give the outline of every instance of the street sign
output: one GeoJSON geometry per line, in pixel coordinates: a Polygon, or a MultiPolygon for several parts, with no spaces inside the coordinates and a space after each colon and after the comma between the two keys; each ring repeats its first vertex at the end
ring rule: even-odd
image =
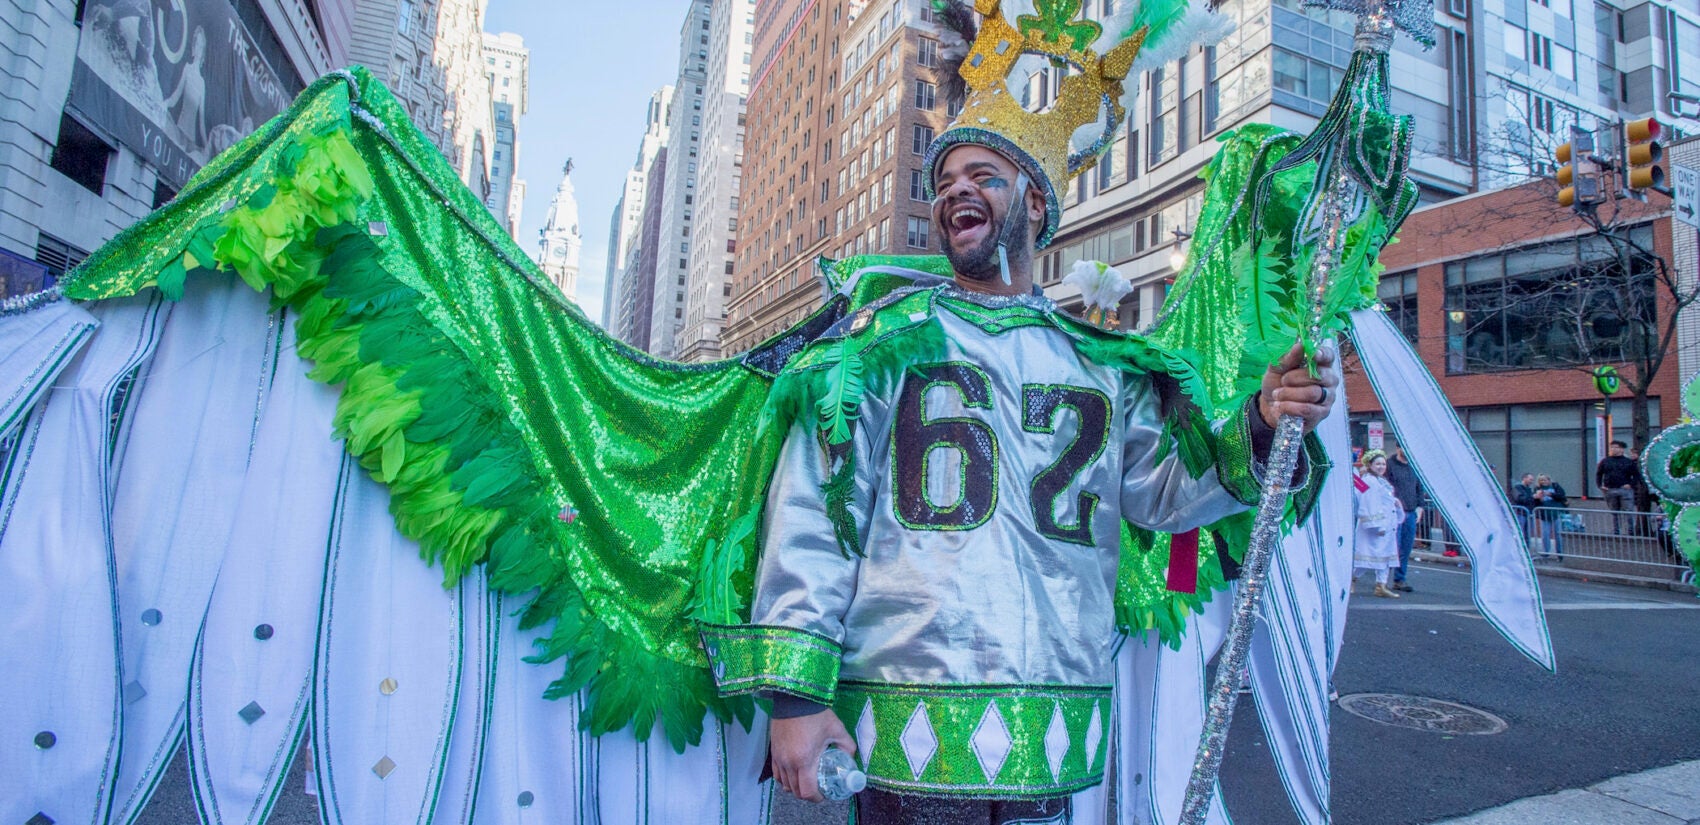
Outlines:
{"type": "Polygon", "coordinates": [[[1673,193],[1672,208],[1677,219],[1694,227],[1700,228],[1700,170],[1672,164],[1673,180],[1673,193]]]}
{"type": "Polygon", "coordinates": [[[1368,448],[1372,450],[1380,450],[1384,449],[1384,422],[1378,421],[1371,421],[1367,423],[1367,434],[1368,448]]]}

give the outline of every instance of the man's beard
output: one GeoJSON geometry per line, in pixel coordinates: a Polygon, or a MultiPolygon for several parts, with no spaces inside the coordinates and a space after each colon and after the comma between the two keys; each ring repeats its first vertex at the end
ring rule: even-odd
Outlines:
{"type": "Polygon", "coordinates": [[[954,271],[962,277],[978,281],[994,281],[1002,278],[998,250],[1000,240],[1006,245],[1006,254],[1012,256],[1023,254],[1025,245],[1019,242],[1029,235],[1029,220],[1023,202],[1009,204],[1003,224],[996,233],[988,232],[980,242],[968,250],[958,252],[951,243],[947,234],[941,233],[941,246],[954,271]]]}

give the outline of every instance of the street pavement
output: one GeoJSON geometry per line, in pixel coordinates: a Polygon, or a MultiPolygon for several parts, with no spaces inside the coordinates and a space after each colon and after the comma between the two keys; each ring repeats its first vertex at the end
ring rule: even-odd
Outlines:
{"type": "MultiPolygon", "coordinates": [[[[1418,591],[1396,601],[1354,595],[1335,686],[1341,695],[1382,692],[1431,697],[1485,710],[1510,723],[1501,734],[1450,736],[1377,724],[1336,708],[1332,716],[1332,811],[1338,825],[1399,825],[1436,822],[1530,797],[1594,785],[1610,778],[1700,758],[1700,601],[1688,594],[1543,577],[1541,584],[1559,672],[1549,674],[1514,650],[1472,607],[1468,574],[1448,566],[1423,565],[1412,569],[1410,582],[1418,591]]],[[[1224,792],[1237,822],[1259,825],[1295,823],[1253,713],[1236,718],[1225,770],[1224,792]]],[[[1538,819],[1491,819],[1493,825],[1555,822],[1538,819]]],[[[1592,825],[1620,825],[1616,819],[1584,820],[1592,825]]]]}
{"type": "MultiPolygon", "coordinates": [[[[1355,595],[1335,685],[1340,694],[1395,693],[1444,700],[1484,710],[1508,722],[1506,731],[1491,735],[1451,735],[1394,727],[1363,719],[1336,706],[1332,718],[1332,809],[1336,825],[1680,825],[1700,818],[1700,800],[1700,614],[1700,599],[1683,593],[1543,577],[1544,600],[1558,659],[1558,674],[1549,674],[1518,653],[1473,610],[1468,573],[1446,565],[1415,565],[1409,580],[1418,591],[1396,601],[1355,595]]],[[[1236,718],[1224,767],[1224,794],[1239,825],[1296,825],[1249,700],[1236,718]]],[[[160,787],[143,825],[173,825],[195,821],[180,758],[160,787]]],[[[787,798],[777,800],[774,825],[821,825],[845,822],[843,806],[812,806],[787,798]]],[[[312,825],[317,819],[298,765],[271,824],[312,825]]]]}

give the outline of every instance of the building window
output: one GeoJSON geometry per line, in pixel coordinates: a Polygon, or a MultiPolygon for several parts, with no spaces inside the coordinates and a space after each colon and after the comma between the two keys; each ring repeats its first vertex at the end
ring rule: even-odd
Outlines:
{"type": "Polygon", "coordinates": [[[46,268],[46,274],[50,283],[84,261],[88,256],[88,252],[45,233],[39,233],[35,260],[46,268]]]}
{"type": "MultiPolygon", "coordinates": [[[[1593,488],[1588,482],[1599,459],[1594,446],[1598,432],[1595,401],[1571,401],[1556,403],[1483,406],[1458,410],[1460,420],[1464,422],[1483,459],[1496,470],[1501,481],[1509,485],[1523,473],[1548,473],[1575,496],[1593,488]]],[[[1616,422],[1628,421],[1631,414],[1629,400],[1621,399],[1611,402],[1609,410],[1616,422]]],[[[1650,423],[1656,433],[1661,423],[1660,399],[1652,398],[1649,405],[1650,423]]],[[[1354,421],[1354,436],[1359,432],[1359,422],[1354,421]]]]}
{"type": "MultiPolygon", "coordinates": [[[[1516,370],[1561,368],[1634,359],[1657,344],[1656,262],[1646,255],[1630,253],[1627,274],[1608,240],[1596,234],[1453,262],[1445,266],[1446,289],[1445,298],[1447,370],[1451,375],[1516,370]]],[[[1647,224],[1629,231],[1631,244],[1652,249],[1652,228],[1647,224]]]]}
{"type": "Polygon", "coordinates": [[[63,174],[74,182],[98,196],[102,194],[109,162],[115,151],[84,125],[68,114],[62,114],[58,137],[50,159],[51,167],[63,174]]]}
{"type": "Polygon", "coordinates": [[[1534,32],[1529,32],[1529,63],[1551,70],[1553,68],[1552,41],[1547,37],[1534,32]]]}
{"type": "Polygon", "coordinates": [[[885,218],[881,220],[878,229],[878,245],[881,250],[886,250],[890,248],[890,218],[885,218]]]}
{"type": "Polygon", "coordinates": [[[168,203],[176,197],[179,191],[172,187],[162,179],[156,177],[153,193],[152,208],[157,210],[168,203]]]}
{"type": "Polygon", "coordinates": [[[924,37],[918,39],[918,62],[920,66],[928,68],[936,68],[939,63],[938,53],[939,47],[938,41],[924,37]]]}
{"type": "Polygon", "coordinates": [[[1449,148],[1452,159],[1469,162],[1474,156],[1474,132],[1472,115],[1474,79],[1470,70],[1469,47],[1466,33],[1458,30],[1440,29],[1447,51],[1449,86],[1449,148]]]}
{"type": "Polygon", "coordinates": [[[925,193],[925,182],[923,172],[919,169],[911,170],[911,179],[910,196],[911,200],[924,202],[926,200],[925,193]]]}
{"type": "MultiPolygon", "coordinates": [[[[1179,83],[1162,67],[1149,71],[1150,85],[1150,119],[1148,149],[1150,166],[1155,166],[1175,156],[1178,150],[1179,112],[1179,83]]],[[[1277,49],[1276,60],[1280,60],[1280,53],[1277,49]]]]}
{"type": "Polygon", "coordinates": [[[927,111],[933,110],[935,106],[936,88],[935,84],[922,80],[916,80],[914,87],[914,106],[919,109],[927,111]]]}
{"type": "Polygon", "coordinates": [[[930,223],[927,219],[916,217],[909,217],[907,228],[907,245],[912,248],[926,249],[929,245],[930,223]]]}
{"type": "Polygon", "coordinates": [[[1525,61],[1529,60],[1528,49],[1529,38],[1527,30],[1507,22],[1504,27],[1503,42],[1504,50],[1509,57],[1525,61]]]}
{"type": "Polygon", "coordinates": [[[1386,308],[1390,319],[1411,344],[1415,348],[1418,338],[1418,309],[1417,274],[1414,270],[1384,275],[1378,283],[1378,297],[1386,308]]]}
{"type": "Polygon", "coordinates": [[[934,133],[931,127],[923,125],[913,126],[912,153],[916,155],[925,155],[934,138],[934,133]]]}
{"type": "Polygon", "coordinates": [[[1297,53],[1277,48],[1273,57],[1273,86],[1275,90],[1288,93],[1325,106],[1343,76],[1342,70],[1328,63],[1307,58],[1297,53]]]}

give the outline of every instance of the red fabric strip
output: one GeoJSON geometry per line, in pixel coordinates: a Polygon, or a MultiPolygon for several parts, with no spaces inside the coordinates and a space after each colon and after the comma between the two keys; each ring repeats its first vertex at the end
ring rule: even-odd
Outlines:
{"type": "Polygon", "coordinates": [[[1199,531],[1195,529],[1183,533],[1175,534],[1171,537],[1170,558],[1168,568],[1166,589],[1171,592],[1196,593],[1199,556],[1199,531]]]}

